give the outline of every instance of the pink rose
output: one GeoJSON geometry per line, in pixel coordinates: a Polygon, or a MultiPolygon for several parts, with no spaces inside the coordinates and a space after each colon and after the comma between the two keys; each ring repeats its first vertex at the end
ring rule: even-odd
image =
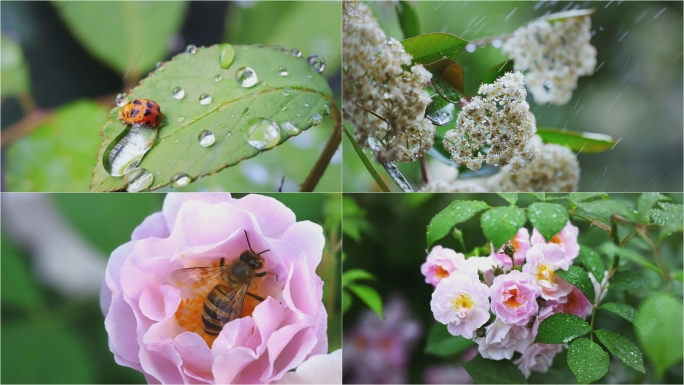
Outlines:
{"type": "Polygon", "coordinates": [[[460,271],[452,273],[449,277],[442,279],[433,293],[430,305],[434,316],[437,321],[447,325],[448,331],[453,335],[460,335],[468,339],[473,338],[474,331],[489,320],[489,287],[480,282],[476,272],[470,270],[465,272],[460,271]]]}
{"type": "Polygon", "coordinates": [[[517,365],[527,379],[529,377],[532,371],[536,371],[542,373],[546,372],[553,362],[554,356],[568,345],[535,343],[530,345],[523,353],[522,357],[512,362],[517,365]]]}
{"type": "Polygon", "coordinates": [[[310,358],[327,352],[327,314],[322,302],[322,281],[314,272],[321,258],[325,240],[320,226],[310,222],[296,222],[294,213],[275,199],[257,195],[249,195],[241,199],[234,199],[228,194],[168,194],[164,202],[163,210],[148,217],[133,231],[132,240],[116,249],[110,257],[101,296],[110,348],[118,364],[142,371],[149,383],[264,383],[277,381],[289,371],[299,367],[310,358]],[[225,324],[218,335],[207,334],[202,327],[202,309],[206,295],[183,299],[181,290],[170,276],[178,268],[217,266],[223,257],[228,265],[249,248],[245,230],[252,249],[263,257],[263,267],[258,271],[272,273],[253,279],[248,291],[264,300],[246,296],[240,317],[225,324]]]}
{"type": "Polygon", "coordinates": [[[530,329],[524,326],[518,326],[506,323],[497,317],[493,323],[486,327],[486,333],[485,337],[477,337],[473,340],[479,345],[478,350],[483,358],[496,360],[511,359],[515,351],[523,353],[533,340],[532,334],[530,329]]]}
{"type": "Polygon", "coordinates": [[[485,283],[488,285],[492,284],[494,278],[493,271],[496,267],[504,267],[502,263],[496,260],[490,255],[485,257],[476,257],[472,256],[466,259],[461,269],[463,271],[471,270],[476,272],[481,271],[485,279],[485,283]]]}
{"type": "Polygon", "coordinates": [[[571,292],[573,286],[555,274],[557,269],[568,270],[569,266],[569,262],[565,257],[565,253],[560,246],[551,243],[547,244],[534,244],[527,253],[526,257],[527,261],[523,266],[522,271],[530,275],[534,283],[540,286],[542,290],[541,297],[547,300],[552,300],[556,301],[571,292]]]}
{"type": "MultiPolygon", "coordinates": [[[[522,265],[525,261],[526,252],[531,248],[529,231],[523,227],[518,230],[515,236],[510,242],[515,250],[513,257],[515,261],[515,266],[518,267],[522,265]]],[[[492,243],[490,243],[492,257],[506,268],[504,269],[509,271],[512,267],[512,262],[510,257],[504,253],[504,246],[501,246],[497,253],[494,251],[494,247],[492,243]]]]}
{"type": "Polygon", "coordinates": [[[592,305],[583,293],[577,288],[573,286],[572,290],[567,296],[563,298],[560,305],[560,312],[575,315],[581,318],[585,318],[592,313],[593,307],[592,305]]]}
{"type": "Polygon", "coordinates": [[[500,275],[495,278],[491,287],[490,286],[491,308],[493,313],[504,322],[508,324],[523,326],[527,324],[532,316],[536,315],[538,308],[536,298],[540,296],[541,292],[540,287],[536,285],[530,275],[513,269],[510,273],[500,275]]]}
{"type": "Polygon", "coordinates": [[[465,260],[463,253],[456,253],[454,250],[440,246],[435,246],[428,255],[425,263],[421,264],[421,273],[426,277],[425,282],[431,284],[436,287],[440,280],[446,277],[451,273],[458,270],[465,260]]]}
{"type": "Polygon", "coordinates": [[[569,220],[566,225],[559,233],[555,235],[547,242],[537,229],[533,229],[533,233],[531,240],[532,245],[546,243],[559,245],[565,252],[565,257],[571,265],[573,261],[579,254],[580,247],[577,241],[579,229],[574,225],[573,226],[569,220]]]}

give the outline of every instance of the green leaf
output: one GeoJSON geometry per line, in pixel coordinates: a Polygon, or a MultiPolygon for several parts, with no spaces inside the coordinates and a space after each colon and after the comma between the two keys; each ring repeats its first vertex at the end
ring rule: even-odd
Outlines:
{"type": "Polygon", "coordinates": [[[611,277],[609,286],[609,290],[624,291],[636,289],[642,286],[644,282],[643,278],[640,274],[633,270],[619,270],[611,277]]]}
{"type": "Polygon", "coordinates": [[[99,139],[97,132],[107,118],[107,112],[94,102],[87,100],[81,100],[59,107],[54,114],[47,117],[34,132],[17,140],[6,149],[6,187],[8,191],[77,192],[87,191],[92,168],[93,155],[97,150],[99,139]]]}
{"type": "Polygon", "coordinates": [[[568,18],[590,16],[595,13],[595,9],[591,8],[592,9],[582,9],[572,10],[554,13],[540,17],[539,20],[546,20],[550,22],[560,21],[568,18]]]}
{"type": "Polygon", "coordinates": [[[595,331],[598,338],[608,350],[611,353],[616,356],[628,366],[643,373],[646,373],[645,368],[643,366],[643,357],[641,352],[637,346],[633,344],[630,340],[619,334],[608,330],[601,329],[595,331]]]}
{"type": "Polygon", "coordinates": [[[577,193],[569,193],[569,201],[574,204],[596,197],[600,197],[604,200],[605,200],[609,199],[609,195],[605,193],[584,192],[581,192],[577,193]]]}
{"type": "Polygon", "coordinates": [[[460,65],[451,59],[443,59],[424,67],[433,74],[431,81],[437,93],[449,102],[457,104],[465,94],[464,89],[464,72],[460,65]]]}
{"type": "Polygon", "coordinates": [[[672,272],[671,275],[673,278],[681,282],[683,282],[684,280],[684,271],[681,269],[680,269],[672,272]]]}
{"type": "Polygon", "coordinates": [[[576,152],[591,153],[596,153],[610,150],[618,143],[610,136],[605,134],[574,131],[563,129],[544,127],[537,127],[537,133],[542,139],[544,143],[550,143],[563,145],[576,152]]]}
{"type": "Polygon", "coordinates": [[[601,309],[604,309],[620,316],[626,320],[632,323],[634,322],[634,317],[637,310],[629,305],[622,303],[610,302],[612,303],[605,303],[601,305],[601,309]]]}
{"type": "Polygon", "coordinates": [[[514,60],[508,60],[504,62],[499,63],[488,70],[485,74],[480,84],[493,84],[499,77],[503,76],[508,72],[514,72],[514,60]]]}
{"type": "Polygon", "coordinates": [[[340,3],[324,1],[286,1],[280,2],[274,1],[252,2],[248,8],[230,3],[225,24],[226,29],[223,42],[247,44],[256,43],[262,43],[268,45],[279,45],[301,51],[304,57],[315,53],[326,60],[326,68],[325,72],[330,78],[334,74],[339,74],[342,61],[341,37],[342,21],[340,3]]]}
{"type": "Polygon", "coordinates": [[[639,197],[637,201],[637,210],[640,215],[645,216],[649,216],[649,211],[657,202],[670,200],[670,198],[664,195],[659,193],[652,193],[642,193],[639,197]]]}
{"type": "Polygon", "coordinates": [[[559,344],[565,344],[591,331],[591,326],[581,318],[571,314],[559,313],[550,316],[542,321],[539,326],[538,333],[534,343],[559,344]]]}
{"type": "Polygon", "coordinates": [[[383,192],[390,192],[389,188],[386,185],[382,179],[372,165],[369,160],[348,129],[343,125],[344,130],[347,137],[351,143],[357,154],[363,163],[366,168],[383,192]]]}
{"type": "Polygon", "coordinates": [[[70,30],[91,54],[122,74],[128,71],[139,74],[154,67],[155,63],[164,58],[168,51],[168,40],[182,28],[187,2],[52,2],[52,3],[70,30]]]}
{"type": "Polygon", "coordinates": [[[486,203],[479,201],[456,200],[450,203],[448,207],[436,214],[432,219],[427,229],[427,246],[430,247],[433,243],[447,235],[456,224],[462,223],[473,217],[479,212],[489,207],[486,203]]]}
{"type": "Polygon", "coordinates": [[[595,290],[587,271],[586,271],[580,267],[572,265],[574,266],[570,266],[568,271],[560,270],[560,269],[556,271],[556,274],[563,279],[579,289],[587,298],[589,302],[593,304],[595,300],[595,290]]]}
{"type": "Polygon", "coordinates": [[[350,284],[346,287],[355,294],[375,312],[381,319],[383,318],[382,305],[382,300],[380,296],[374,288],[364,285],[354,284],[350,284]]]}
{"type": "Polygon", "coordinates": [[[609,356],[599,345],[586,338],[580,338],[570,344],[568,351],[567,361],[569,366],[579,383],[583,384],[590,383],[599,379],[607,374],[609,366],[609,356]]]}
{"type": "Polygon", "coordinates": [[[518,200],[518,193],[510,193],[501,192],[496,194],[498,195],[512,205],[516,204],[518,200]]]}
{"type": "Polygon", "coordinates": [[[438,323],[434,323],[428,332],[426,344],[424,351],[426,353],[441,357],[451,356],[459,353],[476,344],[472,341],[461,336],[454,336],[449,333],[445,325],[438,323]]]}
{"type": "Polygon", "coordinates": [[[635,252],[631,250],[622,248],[609,241],[607,241],[598,248],[601,252],[611,257],[618,255],[623,258],[631,261],[646,269],[654,271],[662,275],[662,269],[652,262],[643,257],[635,252]]]}
{"type": "Polygon", "coordinates": [[[395,3],[400,25],[404,33],[404,38],[410,38],[419,35],[420,31],[420,27],[418,14],[416,12],[408,1],[403,1],[403,0],[395,3]]]}
{"type": "Polygon", "coordinates": [[[425,112],[425,116],[435,125],[439,126],[443,126],[447,125],[454,119],[455,105],[446,100],[439,95],[432,95],[432,101],[427,107],[425,112]]]}
{"type": "MultiPolygon", "coordinates": [[[[325,78],[312,69],[307,62],[279,49],[257,46],[234,46],[223,44],[205,48],[198,48],[195,54],[182,53],[165,63],[164,70],[157,70],[156,75],[145,79],[130,93],[128,100],[139,98],[151,99],[158,103],[164,116],[157,138],[153,146],[145,155],[138,167],[150,171],[154,178],[150,190],[169,185],[176,176],[183,173],[192,180],[218,172],[284,142],[290,137],[320,122],[321,117],[335,108],[331,91],[325,78]],[[252,87],[243,87],[234,79],[247,67],[251,68],[258,78],[252,87]],[[200,146],[198,138],[205,130],[214,134],[215,143],[207,147],[200,146]],[[177,99],[171,93],[177,87],[184,90],[183,98],[177,99]],[[247,142],[247,137],[264,145],[261,150],[247,142]],[[210,102],[201,105],[199,101],[203,95],[211,96],[210,102]],[[281,76],[281,66],[286,70],[288,76],[281,76]],[[234,61],[225,60],[234,53],[234,61]]],[[[109,120],[102,129],[103,140],[91,184],[91,191],[116,191],[125,189],[124,177],[111,177],[105,169],[109,152],[130,128],[118,120],[119,106],[111,111],[109,120]]]]}
{"type": "Polygon", "coordinates": [[[586,269],[593,274],[595,278],[599,280],[602,279],[603,275],[606,270],[604,262],[600,255],[592,248],[588,246],[584,245],[580,245],[579,260],[586,269]]]}
{"type": "Polygon", "coordinates": [[[342,294],[342,314],[346,313],[352,305],[353,303],[353,298],[349,292],[343,289],[342,294]]]}
{"type": "Polygon", "coordinates": [[[423,64],[430,64],[446,57],[455,61],[467,44],[467,42],[459,37],[448,33],[440,32],[435,32],[421,35],[406,39],[401,42],[406,52],[412,55],[412,64],[416,63],[423,64]]]}
{"type": "Polygon", "coordinates": [[[479,354],[474,358],[467,362],[460,363],[477,384],[526,384],[527,382],[522,372],[509,360],[489,360],[482,358],[479,354]]]}
{"type": "Polygon", "coordinates": [[[641,348],[646,356],[655,367],[657,377],[661,377],[670,366],[682,360],[684,343],[682,331],[682,323],[683,313],[682,300],[668,293],[662,292],[656,292],[650,294],[641,304],[634,320],[636,334],[641,348]]]}
{"type": "Polygon", "coordinates": [[[344,272],[342,278],[342,287],[346,287],[349,284],[358,280],[375,280],[376,278],[374,275],[362,269],[351,269],[344,272]]]}
{"type": "Polygon", "coordinates": [[[553,203],[541,203],[537,202],[531,204],[528,209],[528,214],[527,214],[531,224],[538,230],[547,241],[550,241],[552,237],[560,232],[566,225],[568,221],[568,212],[563,206],[553,203]]]}
{"type": "Polygon", "coordinates": [[[68,328],[58,328],[48,323],[56,321],[48,318],[43,321],[19,324],[3,322],[2,329],[2,349],[5,353],[2,359],[3,368],[2,373],[2,379],[4,383],[92,383],[96,382],[95,372],[96,364],[91,357],[91,353],[83,344],[82,339],[68,328]]]}
{"type": "Polygon", "coordinates": [[[485,212],[481,217],[481,226],[485,235],[494,245],[494,249],[497,250],[505,243],[511,240],[526,221],[525,211],[515,206],[509,206],[507,207],[499,207],[493,208],[485,212]]]}
{"type": "Polygon", "coordinates": [[[577,207],[584,211],[582,214],[590,219],[597,219],[602,221],[605,223],[610,223],[611,216],[616,214],[624,217],[628,220],[634,222],[643,222],[641,218],[634,209],[620,202],[613,200],[600,200],[602,201],[582,202],[576,202],[577,207]]]}
{"type": "Polygon", "coordinates": [[[1,277],[0,281],[2,288],[1,295],[1,299],[3,306],[7,305],[29,309],[36,308],[41,305],[40,292],[27,263],[27,258],[22,255],[9,237],[8,232],[2,232],[2,241],[0,245],[2,257],[2,269],[0,269],[1,277]]]}
{"type": "Polygon", "coordinates": [[[4,99],[25,92],[30,92],[30,81],[29,70],[20,45],[16,42],[5,35],[0,34],[0,58],[1,62],[0,69],[0,78],[2,78],[2,83],[0,83],[0,94],[4,99]]]}

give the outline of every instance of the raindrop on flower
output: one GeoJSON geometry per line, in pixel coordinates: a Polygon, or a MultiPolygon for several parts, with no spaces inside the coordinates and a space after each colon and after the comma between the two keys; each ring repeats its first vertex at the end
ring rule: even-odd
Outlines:
{"type": "Polygon", "coordinates": [[[171,186],[174,187],[182,187],[188,185],[192,180],[187,174],[183,173],[179,173],[174,175],[171,182],[171,186]]]}
{"type": "Polygon", "coordinates": [[[288,76],[289,73],[288,72],[286,68],[287,67],[282,66],[278,68],[279,74],[279,75],[283,77],[288,76]]]}
{"type": "Polygon", "coordinates": [[[137,168],[128,172],[124,177],[124,183],[128,192],[137,192],[141,191],[150,187],[152,183],[154,178],[153,174],[145,169],[141,168],[137,168]]]}
{"type": "Polygon", "coordinates": [[[267,119],[259,118],[255,118],[250,120],[243,135],[244,139],[252,146],[259,150],[269,149],[277,145],[280,139],[280,128],[277,124],[267,119]]]}
{"type": "Polygon", "coordinates": [[[258,79],[255,71],[249,67],[242,67],[236,71],[235,75],[235,79],[237,83],[243,87],[247,88],[252,87],[257,84],[258,79]]]}
{"type": "Polygon", "coordinates": [[[325,69],[325,63],[323,59],[320,56],[316,55],[311,55],[307,60],[311,68],[315,71],[322,74],[325,69]]]}
{"type": "Polygon", "coordinates": [[[215,143],[215,136],[211,131],[207,130],[203,130],[199,135],[198,137],[200,146],[205,148],[211,146],[215,143]]]}
{"type": "Polygon", "coordinates": [[[207,105],[211,103],[212,103],[213,99],[212,98],[209,94],[202,94],[199,98],[199,103],[202,105],[207,105]]]}
{"type": "Polygon", "coordinates": [[[197,47],[194,45],[191,44],[187,46],[185,52],[188,54],[195,54],[197,51],[197,47]]]}
{"type": "Polygon", "coordinates": [[[176,87],[172,89],[172,96],[173,98],[178,100],[183,99],[185,95],[185,91],[181,88],[180,87],[176,87]]]}

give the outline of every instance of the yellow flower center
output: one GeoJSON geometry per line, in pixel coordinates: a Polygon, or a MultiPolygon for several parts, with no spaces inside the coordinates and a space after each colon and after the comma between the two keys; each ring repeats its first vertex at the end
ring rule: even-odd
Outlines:
{"type": "Polygon", "coordinates": [[[436,275],[440,280],[443,278],[448,277],[450,273],[444,269],[440,266],[437,266],[436,271],[436,275]]]}
{"type": "Polygon", "coordinates": [[[541,264],[538,268],[537,274],[536,277],[538,281],[547,281],[551,283],[552,285],[555,284],[556,277],[554,271],[549,264],[541,264]]]}
{"type": "Polygon", "coordinates": [[[474,304],[473,299],[472,301],[471,297],[466,294],[460,294],[459,296],[452,299],[451,302],[452,305],[457,311],[461,309],[467,309],[469,310],[473,308],[474,304]]]}
{"type": "Polygon", "coordinates": [[[550,243],[556,244],[560,245],[562,241],[558,233],[551,238],[550,243]]]}
{"type": "Polygon", "coordinates": [[[509,297],[504,301],[505,306],[512,308],[516,308],[520,307],[521,304],[517,301],[518,293],[517,289],[512,289],[508,291],[507,290],[505,297],[509,297]]]}

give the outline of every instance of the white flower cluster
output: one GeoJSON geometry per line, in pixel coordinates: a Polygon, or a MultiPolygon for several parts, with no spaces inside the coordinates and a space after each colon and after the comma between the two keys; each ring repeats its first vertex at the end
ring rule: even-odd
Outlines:
{"type": "Polygon", "coordinates": [[[596,48],[590,44],[591,34],[590,30],[591,20],[589,16],[568,18],[551,22],[544,20],[537,20],[517,29],[502,47],[502,52],[515,61],[515,70],[522,71],[530,70],[526,75],[527,85],[536,102],[540,104],[549,102],[559,105],[567,103],[571,98],[579,77],[592,74],[596,64],[596,48]]]}
{"type": "Polygon", "coordinates": [[[367,6],[359,2],[344,2],[343,33],[343,108],[349,119],[356,127],[355,136],[358,143],[367,147],[368,138],[376,138],[380,149],[372,149],[375,159],[380,162],[412,162],[433,146],[434,127],[424,116],[426,107],[431,101],[429,94],[424,89],[432,75],[421,65],[413,65],[410,72],[403,69],[411,64],[411,55],[406,53],[402,45],[395,39],[387,40],[385,33],[380,27],[367,6]]]}
{"type": "Polygon", "coordinates": [[[505,74],[493,84],[482,84],[477,92],[484,97],[476,96],[463,108],[458,117],[455,129],[446,132],[444,138],[444,146],[455,162],[477,171],[485,161],[492,166],[501,166],[510,165],[511,170],[515,172],[521,169],[535,157],[534,151],[528,144],[536,130],[536,122],[534,116],[529,110],[529,105],[526,101],[527,94],[524,85],[524,76],[519,72],[505,74]],[[485,146],[490,146],[485,156],[481,151],[485,146]]]}
{"type": "Polygon", "coordinates": [[[580,173],[580,167],[574,153],[566,147],[554,144],[544,144],[539,136],[534,135],[528,144],[537,155],[526,167],[515,173],[511,171],[511,165],[503,167],[500,172],[487,178],[466,179],[449,182],[438,180],[433,181],[423,187],[420,191],[425,192],[530,192],[572,192],[577,190],[580,173]]]}

